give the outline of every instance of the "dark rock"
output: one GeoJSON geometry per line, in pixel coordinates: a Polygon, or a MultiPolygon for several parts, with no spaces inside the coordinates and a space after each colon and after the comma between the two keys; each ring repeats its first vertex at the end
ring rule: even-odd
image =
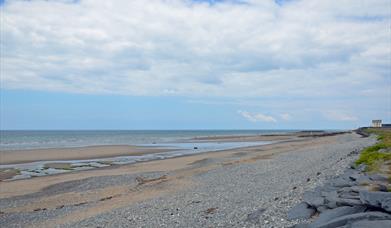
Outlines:
{"type": "Polygon", "coordinates": [[[296,187],[295,185],[292,189],[294,190],[298,188],[296,187]]]}
{"type": "Polygon", "coordinates": [[[384,192],[388,192],[388,190],[387,186],[380,184],[378,186],[378,191],[384,192]]]}
{"type": "MultiPolygon", "coordinates": [[[[337,202],[338,200],[339,202],[339,193],[338,195],[337,191],[332,191],[328,192],[322,192],[322,196],[326,197],[325,198],[324,200],[325,202],[325,206],[332,209],[338,207],[337,202]]],[[[339,189],[338,191],[340,191],[339,189]]]]}
{"type": "Polygon", "coordinates": [[[337,206],[357,206],[362,205],[362,202],[358,199],[349,199],[341,198],[337,198],[336,201],[337,206]]]}
{"type": "Polygon", "coordinates": [[[321,191],[323,192],[327,192],[336,191],[341,188],[337,187],[334,186],[330,184],[332,183],[326,183],[325,185],[321,187],[321,191]]]}
{"type": "Polygon", "coordinates": [[[322,205],[324,205],[325,202],[323,197],[321,196],[321,192],[319,191],[307,191],[309,192],[305,192],[303,196],[303,200],[308,204],[314,207],[318,207],[322,205]]]}
{"type": "Polygon", "coordinates": [[[359,194],[360,193],[351,191],[349,192],[343,192],[339,193],[339,197],[341,198],[348,199],[353,199],[360,200],[359,195],[359,194]]]}
{"type": "Polygon", "coordinates": [[[318,177],[321,173],[322,172],[317,172],[316,174],[318,177]]]}
{"type": "Polygon", "coordinates": [[[329,197],[325,200],[325,205],[330,208],[334,208],[342,206],[357,206],[362,205],[362,204],[361,200],[357,199],[352,199],[336,197],[337,198],[329,197]]]}
{"type": "Polygon", "coordinates": [[[367,220],[363,220],[359,221],[352,223],[350,227],[353,228],[369,228],[367,227],[376,228],[382,228],[391,227],[391,220],[377,220],[373,221],[367,220]]]}
{"type": "Polygon", "coordinates": [[[383,202],[382,200],[381,206],[383,209],[389,212],[391,212],[391,200],[389,197],[387,200],[386,198],[383,202]]]}
{"type": "Polygon", "coordinates": [[[198,149],[198,147],[194,147],[193,149],[198,149]]]}
{"type": "Polygon", "coordinates": [[[332,228],[344,226],[348,224],[355,223],[353,222],[364,220],[389,220],[391,219],[391,215],[387,214],[388,213],[376,212],[365,212],[361,213],[358,213],[342,216],[329,221],[318,225],[317,228],[332,228]]]}
{"type": "Polygon", "coordinates": [[[357,174],[360,172],[354,169],[346,169],[342,175],[341,176],[341,177],[347,178],[352,175],[357,174]]]}
{"type": "Polygon", "coordinates": [[[261,208],[247,215],[247,219],[245,221],[250,223],[257,224],[260,222],[259,219],[262,214],[267,210],[263,208],[261,208]]]}
{"type": "Polygon", "coordinates": [[[349,178],[350,180],[355,181],[359,178],[360,175],[358,174],[352,174],[354,175],[350,175],[349,178]]]}
{"type": "Polygon", "coordinates": [[[378,192],[380,191],[372,192],[364,190],[363,190],[359,192],[361,202],[368,205],[375,207],[382,208],[388,211],[390,211],[389,202],[390,204],[391,198],[391,192],[378,192]],[[383,205],[382,207],[382,202],[384,202],[383,205]]]}
{"type": "Polygon", "coordinates": [[[298,224],[297,224],[291,227],[292,228],[308,228],[308,224],[302,223],[298,224]]]}
{"type": "Polygon", "coordinates": [[[289,220],[300,219],[308,219],[317,211],[305,202],[301,202],[303,203],[298,204],[289,210],[288,215],[289,216],[287,216],[289,220]]]}
{"type": "Polygon", "coordinates": [[[326,223],[331,220],[335,219],[338,217],[339,217],[352,214],[364,212],[366,208],[365,206],[352,206],[354,207],[346,206],[342,206],[344,207],[333,208],[335,209],[328,210],[320,214],[320,216],[312,223],[311,223],[309,227],[316,227],[322,224],[326,223]]]}
{"type": "Polygon", "coordinates": [[[337,198],[338,196],[338,195],[337,191],[331,191],[327,192],[323,192],[322,191],[321,196],[325,197],[325,200],[337,198]]]}
{"type": "Polygon", "coordinates": [[[362,189],[357,189],[356,186],[351,186],[353,187],[344,187],[337,190],[338,193],[351,192],[357,193],[362,189]]]}
{"type": "Polygon", "coordinates": [[[326,206],[319,206],[318,208],[317,206],[317,211],[321,213],[325,212],[326,211],[331,209],[326,206]]]}
{"type": "Polygon", "coordinates": [[[361,164],[357,166],[356,169],[357,170],[361,172],[364,172],[367,168],[368,167],[364,164],[361,164]]]}
{"type": "Polygon", "coordinates": [[[359,185],[364,185],[372,182],[372,181],[368,176],[364,175],[361,175],[357,178],[356,183],[359,185]]]}
{"type": "Polygon", "coordinates": [[[359,191],[367,189],[363,186],[353,186],[349,188],[351,189],[351,191],[359,193],[359,191]]]}
{"type": "Polygon", "coordinates": [[[353,182],[349,180],[347,180],[343,178],[338,178],[334,180],[331,183],[332,186],[339,187],[349,187],[354,185],[354,182],[353,182]]]}
{"type": "Polygon", "coordinates": [[[369,174],[369,179],[373,181],[377,181],[386,182],[388,181],[388,177],[386,176],[385,176],[378,174],[371,174],[370,176],[369,174]]]}
{"type": "Polygon", "coordinates": [[[308,177],[306,181],[308,182],[312,179],[309,178],[308,177]]]}

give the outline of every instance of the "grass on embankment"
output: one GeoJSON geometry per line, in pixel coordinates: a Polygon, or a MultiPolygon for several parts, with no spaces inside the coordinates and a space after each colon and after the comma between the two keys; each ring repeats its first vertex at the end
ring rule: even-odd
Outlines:
{"type": "Polygon", "coordinates": [[[371,128],[363,130],[366,132],[372,134],[377,134],[379,142],[372,146],[365,148],[361,153],[359,158],[356,162],[356,165],[363,164],[367,164],[367,170],[365,171],[372,172],[379,172],[384,173],[388,175],[391,175],[391,130],[389,129],[371,128]],[[380,151],[381,149],[385,149],[385,151],[380,151]]]}

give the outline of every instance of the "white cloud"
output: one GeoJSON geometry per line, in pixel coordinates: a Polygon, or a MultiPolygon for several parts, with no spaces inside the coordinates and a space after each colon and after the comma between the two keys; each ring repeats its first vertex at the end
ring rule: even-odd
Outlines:
{"type": "Polygon", "coordinates": [[[337,111],[327,111],[324,115],[327,119],[335,121],[357,121],[358,119],[357,117],[351,114],[343,112],[337,111]]]}
{"type": "Polygon", "coordinates": [[[288,121],[292,119],[292,116],[288,113],[282,113],[281,115],[280,113],[280,118],[285,121],[288,121]]]}
{"type": "Polygon", "coordinates": [[[132,1],[122,0],[102,1],[88,0],[72,1],[6,1],[1,10],[1,88],[61,91],[75,93],[141,95],[161,95],[233,97],[262,97],[285,96],[296,97],[362,96],[384,97],[389,94],[388,78],[390,71],[389,59],[390,15],[390,1],[353,0],[335,1],[291,1],[281,7],[272,0],[249,1],[245,4],[236,4],[230,1],[209,5],[205,3],[193,3],[187,0],[153,1],[136,0],[132,1]]]}
{"type": "Polygon", "coordinates": [[[269,122],[276,123],[277,121],[274,117],[260,113],[252,113],[245,111],[243,111],[239,110],[238,113],[248,120],[252,122],[269,122]]]}

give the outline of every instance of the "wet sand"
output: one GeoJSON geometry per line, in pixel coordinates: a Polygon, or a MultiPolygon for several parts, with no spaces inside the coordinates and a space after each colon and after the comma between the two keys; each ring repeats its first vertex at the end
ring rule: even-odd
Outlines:
{"type": "Polygon", "coordinates": [[[112,146],[98,146],[78,147],[72,148],[50,149],[38,149],[24,150],[4,151],[0,151],[0,165],[7,164],[15,164],[32,162],[39,161],[47,161],[70,160],[81,160],[85,159],[106,158],[120,156],[133,156],[154,153],[158,153],[172,151],[175,149],[160,148],[154,147],[131,146],[123,145],[114,145],[112,146]]]}

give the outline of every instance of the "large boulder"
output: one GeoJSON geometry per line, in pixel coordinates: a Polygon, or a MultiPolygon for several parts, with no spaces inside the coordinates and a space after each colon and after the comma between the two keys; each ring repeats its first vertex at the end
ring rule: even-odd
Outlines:
{"type": "Polygon", "coordinates": [[[348,187],[356,185],[355,184],[353,180],[352,182],[352,180],[341,177],[337,178],[331,181],[331,185],[337,187],[348,187]]]}
{"type": "Polygon", "coordinates": [[[300,219],[309,219],[316,211],[315,209],[306,203],[305,202],[301,202],[303,203],[298,204],[291,209],[289,211],[287,216],[289,220],[300,219]]]}
{"type": "Polygon", "coordinates": [[[388,177],[384,175],[378,174],[371,174],[370,176],[369,174],[369,179],[373,181],[387,182],[388,181],[388,177]]]}
{"type": "Polygon", "coordinates": [[[381,206],[383,209],[389,212],[391,212],[391,199],[387,198],[389,199],[384,199],[386,200],[382,201],[381,206]]]}
{"type": "Polygon", "coordinates": [[[335,197],[327,197],[325,203],[325,205],[329,208],[335,208],[343,206],[358,206],[362,205],[362,202],[358,199],[345,198],[335,197]]]}
{"type": "Polygon", "coordinates": [[[373,221],[367,220],[363,220],[356,222],[352,223],[350,227],[353,228],[384,228],[391,227],[391,220],[377,220],[373,221]]]}
{"type": "Polygon", "coordinates": [[[313,207],[318,208],[316,207],[323,206],[325,204],[324,197],[323,198],[320,191],[309,191],[304,193],[303,198],[304,202],[305,202],[313,207]]]}
{"type": "Polygon", "coordinates": [[[336,218],[322,224],[317,225],[316,227],[319,228],[330,228],[341,227],[349,224],[353,224],[358,221],[367,220],[389,220],[391,219],[391,215],[386,213],[380,212],[362,212],[364,213],[359,213],[347,215],[339,217],[336,218]]]}
{"type": "Polygon", "coordinates": [[[372,192],[372,191],[363,190],[359,192],[361,202],[365,204],[373,207],[382,208],[385,210],[390,211],[391,192],[384,192],[376,191],[372,192]]]}
{"type": "Polygon", "coordinates": [[[317,227],[322,224],[324,224],[331,220],[335,219],[338,217],[339,217],[352,214],[364,212],[366,208],[365,206],[352,206],[354,207],[346,206],[342,206],[344,207],[340,207],[325,211],[322,213],[320,215],[314,222],[309,225],[309,227],[317,227]]]}

